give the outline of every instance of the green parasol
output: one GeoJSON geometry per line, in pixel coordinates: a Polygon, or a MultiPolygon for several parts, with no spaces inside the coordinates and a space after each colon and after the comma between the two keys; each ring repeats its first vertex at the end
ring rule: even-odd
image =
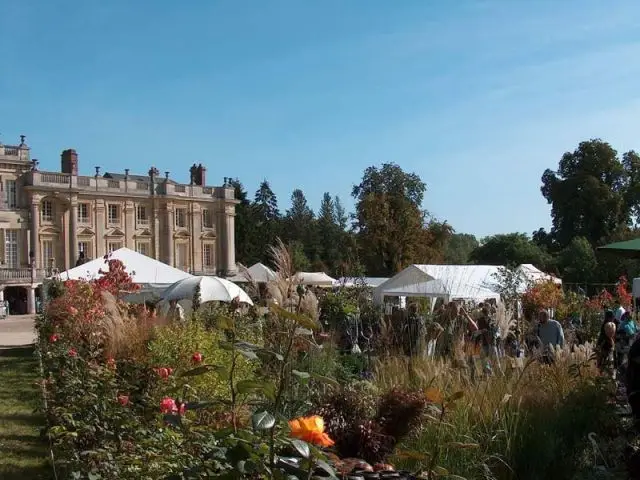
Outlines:
{"type": "Polygon", "coordinates": [[[614,254],[631,258],[640,258],[640,238],[636,238],[628,241],[617,242],[602,246],[597,248],[598,251],[607,252],[614,254]]]}

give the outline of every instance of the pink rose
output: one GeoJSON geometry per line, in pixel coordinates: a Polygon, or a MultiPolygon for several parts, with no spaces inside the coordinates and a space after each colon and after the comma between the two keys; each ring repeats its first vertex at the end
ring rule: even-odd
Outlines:
{"type": "Polygon", "coordinates": [[[117,398],[118,402],[123,406],[124,406],[128,405],[129,401],[129,396],[127,395],[119,395],[117,398]]]}
{"type": "Polygon", "coordinates": [[[174,399],[170,397],[166,397],[164,398],[163,398],[160,404],[160,409],[161,413],[165,414],[176,413],[178,412],[178,408],[174,399]]]}

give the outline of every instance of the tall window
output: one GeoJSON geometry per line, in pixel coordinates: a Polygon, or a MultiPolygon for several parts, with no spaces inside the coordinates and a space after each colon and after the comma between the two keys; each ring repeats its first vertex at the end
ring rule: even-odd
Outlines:
{"type": "Polygon", "coordinates": [[[189,263],[188,254],[188,245],[185,243],[180,243],[176,245],[176,252],[175,265],[177,268],[184,269],[188,268],[189,263]]]}
{"type": "Polygon", "coordinates": [[[18,243],[18,231],[9,229],[5,231],[5,263],[8,267],[12,268],[16,268],[19,266],[18,243]]]}
{"type": "Polygon", "coordinates": [[[54,244],[53,240],[42,240],[42,255],[43,263],[42,267],[46,269],[52,266],[51,262],[54,260],[54,244]]]}
{"type": "Polygon", "coordinates": [[[211,211],[210,209],[203,209],[202,212],[202,222],[204,227],[207,228],[212,228],[213,226],[213,220],[212,216],[211,211]]]}
{"type": "Polygon", "coordinates": [[[109,241],[107,244],[107,249],[108,253],[112,253],[112,252],[121,248],[122,248],[122,242],[120,241],[109,241]]]}
{"type": "Polygon", "coordinates": [[[91,257],[91,243],[88,241],[79,241],[78,244],[78,253],[84,253],[86,259],[91,257]]]}
{"type": "Polygon", "coordinates": [[[82,224],[89,224],[90,222],[90,214],[89,216],[90,205],[87,203],[79,203],[78,206],[78,222],[82,224]]]}
{"type": "Polygon", "coordinates": [[[151,246],[149,241],[137,241],[136,244],[136,252],[146,256],[151,256],[150,254],[151,250],[151,246]]]}
{"type": "Polygon", "coordinates": [[[175,211],[175,226],[181,228],[185,228],[186,226],[186,209],[182,208],[176,208],[175,211]]]}
{"type": "Polygon", "coordinates": [[[208,243],[204,243],[206,244],[203,244],[203,267],[206,268],[212,268],[214,264],[213,245],[208,243]]]}
{"type": "Polygon", "coordinates": [[[52,201],[48,200],[44,200],[41,205],[41,218],[42,222],[53,222],[53,213],[54,213],[52,201]]]}
{"type": "Polygon", "coordinates": [[[136,221],[138,225],[148,225],[149,223],[148,208],[144,205],[138,205],[136,208],[136,221]]]}
{"type": "Polygon", "coordinates": [[[5,184],[5,190],[7,198],[6,197],[7,203],[7,208],[17,208],[17,189],[15,180],[7,180],[5,184]]]}
{"type": "Polygon", "coordinates": [[[108,207],[108,223],[118,225],[120,222],[120,206],[116,204],[109,204],[108,207]]]}

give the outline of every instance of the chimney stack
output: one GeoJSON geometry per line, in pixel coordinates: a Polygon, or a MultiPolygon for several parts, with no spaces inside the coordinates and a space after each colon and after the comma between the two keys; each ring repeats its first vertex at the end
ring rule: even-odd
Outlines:
{"type": "Polygon", "coordinates": [[[67,149],[62,152],[61,157],[61,172],[65,174],[76,176],[78,175],[78,155],[74,149],[67,149]]]}
{"type": "Polygon", "coordinates": [[[195,185],[203,187],[206,186],[206,167],[205,167],[201,164],[199,164],[196,169],[196,172],[195,185]]]}

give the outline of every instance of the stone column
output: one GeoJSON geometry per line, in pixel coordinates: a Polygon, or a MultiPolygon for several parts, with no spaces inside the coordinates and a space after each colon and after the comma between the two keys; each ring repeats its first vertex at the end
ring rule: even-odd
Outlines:
{"type": "Polygon", "coordinates": [[[166,263],[174,267],[174,241],[173,237],[174,231],[174,209],[172,204],[167,204],[166,207],[165,231],[166,253],[166,263]]]}
{"type": "Polygon", "coordinates": [[[35,286],[33,286],[28,287],[27,309],[27,313],[30,314],[35,314],[36,312],[35,286]]]}
{"type": "Polygon", "coordinates": [[[235,247],[235,205],[231,204],[227,204],[224,209],[223,226],[222,239],[224,256],[222,260],[224,270],[226,275],[230,276],[236,274],[235,247]]]}
{"type": "Polygon", "coordinates": [[[160,213],[156,206],[154,201],[154,205],[152,207],[152,224],[153,246],[153,258],[161,261],[162,259],[160,252],[160,213]]]}
{"type": "Polygon", "coordinates": [[[95,246],[96,258],[101,258],[106,254],[105,231],[106,220],[105,217],[105,204],[103,199],[97,199],[95,206],[95,230],[96,234],[95,241],[95,246]]]}
{"type": "Polygon", "coordinates": [[[78,251],[77,225],[78,217],[78,204],[77,197],[75,196],[71,198],[69,226],[69,238],[70,246],[69,250],[70,254],[70,262],[69,268],[72,268],[77,260],[79,252],[78,251]]]}
{"type": "Polygon", "coordinates": [[[34,261],[34,266],[37,268],[47,268],[43,264],[40,254],[39,233],[40,209],[39,209],[41,197],[34,195],[31,199],[31,210],[30,233],[30,240],[32,253],[34,261]]]}
{"type": "Polygon", "coordinates": [[[135,204],[131,201],[127,200],[124,205],[124,222],[125,240],[123,246],[135,250],[136,248],[134,239],[135,227],[135,204]]]}

